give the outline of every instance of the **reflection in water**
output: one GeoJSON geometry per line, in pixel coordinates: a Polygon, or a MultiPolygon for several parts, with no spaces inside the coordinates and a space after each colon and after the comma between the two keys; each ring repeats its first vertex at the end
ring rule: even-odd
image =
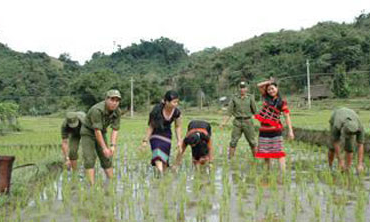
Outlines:
{"type": "Polygon", "coordinates": [[[198,171],[192,167],[189,157],[177,173],[169,172],[162,177],[157,176],[145,158],[129,158],[127,144],[123,149],[118,151],[114,169],[115,179],[107,183],[104,174],[101,169],[97,166],[97,185],[93,187],[88,186],[83,177],[83,168],[75,176],[70,172],[64,172],[55,180],[50,182],[39,195],[38,199],[32,200],[23,212],[24,217],[28,220],[40,219],[46,221],[62,218],[67,221],[76,220],[82,221],[94,218],[98,221],[103,220],[132,221],[280,221],[310,221],[314,220],[333,221],[360,219],[370,217],[369,197],[370,178],[368,173],[361,178],[353,174],[342,174],[336,171],[330,172],[325,166],[327,157],[323,154],[312,157],[312,153],[304,149],[298,150],[289,158],[286,175],[281,175],[276,164],[269,173],[265,171],[262,163],[252,159],[245,159],[238,155],[233,161],[222,158],[216,159],[212,167],[204,167],[198,171]]]}

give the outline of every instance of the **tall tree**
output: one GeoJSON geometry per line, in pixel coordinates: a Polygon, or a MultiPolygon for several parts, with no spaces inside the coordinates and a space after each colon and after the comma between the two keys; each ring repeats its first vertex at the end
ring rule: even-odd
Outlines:
{"type": "Polygon", "coordinates": [[[335,95],[340,98],[347,98],[349,95],[349,90],[347,81],[345,65],[343,64],[337,66],[335,72],[334,77],[332,90],[335,95]]]}

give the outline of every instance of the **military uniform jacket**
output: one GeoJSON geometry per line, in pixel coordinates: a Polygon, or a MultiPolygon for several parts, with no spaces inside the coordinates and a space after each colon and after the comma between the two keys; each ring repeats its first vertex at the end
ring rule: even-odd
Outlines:
{"type": "Polygon", "coordinates": [[[94,136],[94,129],[98,129],[102,131],[103,134],[105,134],[109,125],[110,125],[112,129],[119,130],[120,126],[120,122],[121,110],[118,108],[115,110],[111,112],[107,111],[105,105],[105,101],[96,104],[92,107],[91,107],[86,116],[83,127],[81,129],[81,134],[83,135],[87,135],[94,136]]]}
{"type": "MultiPolygon", "coordinates": [[[[358,143],[364,143],[364,129],[358,115],[352,110],[347,108],[341,108],[334,111],[329,121],[331,130],[332,136],[335,141],[339,141],[341,134],[344,134],[342,127],[346,121],[351,120],[349,121],[354,121],[358,126],[359,131],[356,134],[356,139],[358,143]]],[[[349,135],[343,135],[346,137],[349,135]]]]}
{"type": "Polygon", "coordinates": [[[228,113],[230,116],[234,116],[236,118],[251,118],[255,113],[256,115],[257,110],[254,98],[254,96],[249,94],[246,94],[243,99],[240,95],[235,95],[231,100],[228,107],[228,113]]]}
{"type": "Polygon", "coordinates": [[[82,112],[81,112],[79,113],[78,113],[77,117],[79,121],[79,125],[77,127],[73,128],[69,127],[67,123],[67,120],[65,119],[62,124],[61,129],[61,133],[62,139],[67,139],[70,134],[73,137],[80,137],[80,131],[82,124],[84,121],[86,114],[82,112]]]}

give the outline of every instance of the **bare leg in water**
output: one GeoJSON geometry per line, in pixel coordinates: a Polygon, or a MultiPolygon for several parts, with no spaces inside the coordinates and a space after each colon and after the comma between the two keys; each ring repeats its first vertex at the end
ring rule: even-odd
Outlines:
{"type": "Polygon", "coordinates": [[[265,163],[267,171],[268,170],[270,170],[271,166],[271,160],[269,158],[265,158],[265,163]]]}
{"type": "Polygon", "coordinates": [[[286,164],[285,157],[281,157],[280,159],[279,157],[280,169],[282,173],[285,173],[286,168],[286,164]]]}

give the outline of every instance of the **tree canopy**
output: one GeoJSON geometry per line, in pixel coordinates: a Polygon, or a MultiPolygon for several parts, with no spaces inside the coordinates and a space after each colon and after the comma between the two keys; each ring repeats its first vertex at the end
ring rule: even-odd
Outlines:
{"type": "Polygon", "coordinates": [[[12,102],[19,105],[19,113],[24,114],[41,115],[69,109],[85,109],[104,98],[104,92],[112,88],[118,88],[123,95],[122,108],[129,109],[130,103],[130,78],[135,80],[135,109],[145,108],[151,103],[159,101],[165,90],[172,88],[178,90],[183,101],[193,104],[197,104],[200,92],[210,101],[230,93],[241,79],[253,83],[273,76],[284,81],[284,87],[291,93],[303,93],[306,83],[306,59],[310,61],[312,73],[324,73],[333,74],[331,87],[336,96],[343,97],[365,95],[369,92],[362,92],[355,88],[359,84],[370,84],[370,73],[359,75],[359,71],[370,70],[370,14],[361,14],[350,24],[331,22],[321,22],[310,28],[297,31],[283,30],[273,33],[265,33],[224,49],[212,47],[190,54],[184,45],[164,37],[149,41],[143,40],[125,48],[121,48],[109,55],[96,51],[84,66],[72,60],[68,53],[63,53],[56,59],[44,53],[36,52],[19,53],[0,43],[0,102],[12,102]],[[345,85],[345,89],[337,88],[345,85]]]}

